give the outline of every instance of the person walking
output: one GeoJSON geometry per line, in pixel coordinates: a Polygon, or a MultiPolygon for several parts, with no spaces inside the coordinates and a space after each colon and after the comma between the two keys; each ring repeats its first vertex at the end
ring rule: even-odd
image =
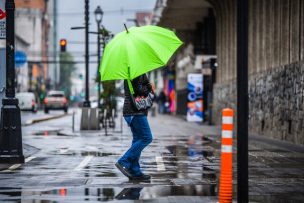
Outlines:
{"type": "Polygon", "coordinates": [[[158,112],[161,114],[163,114],[165,109],[166,96],[164,92],[165,91],[161,91],[157,99],[158,107],[158,112]]]}
{"type": "MultiPolygon", "coordinates": [[[[150,175],[144,174],[141,170],[139,162],[142,150],[149,145],[152,141],[152,135],[149,124],[147,118],[148,109],[138,110],[133,103],[132,96],[126,79],[124,82],[125,99],[124,97],[123,114],[124,118],[128,125],[131,129],[133,138],[131,147],[125,153],[117,162],[115,165],[121,172],[131,180],[148,180],[151,178],[150,175]]],[[[131,81],[135,94],[135,96],[142,96],[146,97],[152,91],[152,87],[146,74],[144,74],[136,78],[131,81]]]]}

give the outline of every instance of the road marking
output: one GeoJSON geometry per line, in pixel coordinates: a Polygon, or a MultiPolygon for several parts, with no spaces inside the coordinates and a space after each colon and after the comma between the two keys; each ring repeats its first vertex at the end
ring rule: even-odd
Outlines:
{"type": "Polygon", "coordinates": [[[69,151],[68,147],[67,149],[63,149],[63,148],[59,150],[59,154],[65,154],[69,151]]]}
{"type": "Polygon", "coordinates": [[[16,169],[20,167],[22,165],[20,164],[15,164],[11,166],[6,170],[5,169],[5,173],[7,171],[11,171],[16,169]]]}
{"type": "Polygon", "coordinates": [[[157,171],[166,171],[163,159],[161,156],[156,156],[155,159],[156,159],[157,167],[157,171]]]}
{"type": "Polygon", "coordinates": [[[33,120],[27,120],[25,123],[25,125],[29,125],[33,124],[33,120]]]}
{"type": "Polygon", "coordinates": [[[77,171],[81,170],[83,168],[88,165],[88,163],[95,157],[93,156],[85,156],[87,157],[83,159],[83,161],[73,170],[77,171]]]}
{"type": "Polygon", "coordinates": [[[25,160],[26,163],[36,158],[35,156],[31,156],[27,158],[25,160]]]}
{"type": "MultiPolygon", "coordinates": [[[[11,166],[7,169],[0,172],[10,172],[20,167],[21,166],[23,165],[21,164],[15,164],[11,166]]],[[[37,157],[31,156],[25,159],[25,163],[26,163],[36,158],[37,157]]]]}

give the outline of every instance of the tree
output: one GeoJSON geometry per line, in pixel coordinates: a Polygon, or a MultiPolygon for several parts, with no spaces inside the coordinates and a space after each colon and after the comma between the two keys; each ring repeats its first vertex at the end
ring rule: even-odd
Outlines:
{"type": "Polygon", "coordinates": [[[59,89],[65,92],[68,97],[71,93],[71,88],[72,84],[71,79],[72,73],[76,70],[75,65],[73,57],[69,52],[63,52],[65,53],[60,53],[60,74],[59,89]]]}
{"type": "Polygon", "coordinates": [[[116,109],[116,103],[115,96],[117,95],[117,91],[115,87],[115,81],[104,81],[102,82],[103,92],[101,94],[101,98],[102,98],[104,102],[103,101],[102,109],[106,108],[106,109],[110,110],[111,109],[116,109]]]}

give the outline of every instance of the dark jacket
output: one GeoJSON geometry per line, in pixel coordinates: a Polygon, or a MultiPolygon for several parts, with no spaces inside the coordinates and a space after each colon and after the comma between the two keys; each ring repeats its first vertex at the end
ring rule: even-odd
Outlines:
{"type": "MultiPolygon", "coordinates": [[[[133,103],[131,98],[131,94],[129,89],[127,80],[125,80],[124,83],[124,90],[125,94],[123,110],[123,116],[145,115],[147,115],[148,110],[137,110],[133,103]]],[[[135,94],[134,96],[146,96],[152,91],[152,87],[146,74],[144,74],[132,80],[132,84],[135,94]]]]}

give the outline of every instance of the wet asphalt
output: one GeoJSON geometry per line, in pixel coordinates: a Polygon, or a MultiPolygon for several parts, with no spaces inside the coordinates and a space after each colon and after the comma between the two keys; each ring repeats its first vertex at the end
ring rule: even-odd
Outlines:
{"type": "MultiPolygon", "coordinates": [[[[106,135],[104,130],[96,131],[79,131],[80,112],[76,109],[74,130],[73,132],[71,108],[70,113],[63,117],[29,125],[23,127],[23,140],[26,163],[22,165],[0,165],[0,202],[25,202],[46,203],[69,202],[135,202],[139,201],[144,202],[217,202],[218,182],[220,167],[220,133],[219,128],[193,123],[188,123],[182,118],[165,115],[159,115],[149,118],[154,139],[150,146],[142,153],[141,164],[143,171],[152,177],[150,182],[130,181],[117,170],[114,165],[119,157],[127,150],[131,142],[131,132],[119,115],[116,120],[116,129],[109,129],[106,135]]],[[[304,149],[299,145],[296,151],[286,143],[275,144],[270,140],[266,141],[262,138],[253,136],[250,141],[249,152],[250,166],[249,171],[250,175],[249,184],[250,198],[251,202],[304,202],[304,149]]],[[[31,114],[23,114],[23,120],[32,119],[31,114]]],[[[236,167],[234,167],[234,185],[236,185],[236,167]]],[[[37,113],[35,117],[44,116],[43,113],[37,113]]],[[[236,190],[234,190],[234,200],[236,196],[236,190]]]]}

